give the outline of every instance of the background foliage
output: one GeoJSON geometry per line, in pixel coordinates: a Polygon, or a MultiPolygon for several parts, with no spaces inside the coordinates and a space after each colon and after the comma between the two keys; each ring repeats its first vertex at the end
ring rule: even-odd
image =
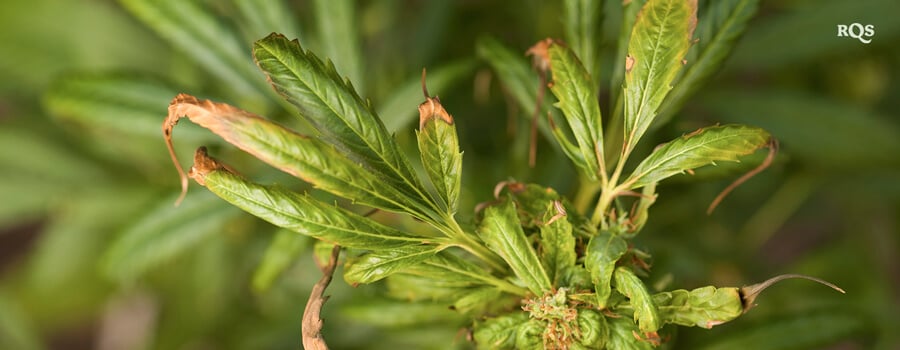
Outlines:
{"type": "MultiPolygon", "coordinates": [[[[548,185],[571,197],[577,185],[575,170],[547,137],[540,142],[537,168],[527,166],[527,111],[515,102],[537,85],[500,86],[490,64],[491,45],[503,45],[525,63],[524,50],[540,38],[567,36],[560,3],[546,1],[316,1],[284,3],[258,0],[206,1],[85,1],[37,0],[0,3],[0,215],[0,348],[293,348],[299,343],[299,314],[319,273],[312,261],[313,242],[270,227],[194,186],[181,208],[171,207],[179,188],[159,131],[168,101],[180,91],[228,102],[291,125],[297,119],[274,115],[280,105],[250,60],[250,43],[275,30],[287,34],[333,62],[374,105],[402,146],[413,149],[415,107],[421,100],[418,79],[421,66],[429,68],[429,88],[455,117],[465,158],[460,209],[489,199],[495,183],[509,178],[548,185]]],[[[764,1],[722,71],[685,103],[685,108],[668,123],[649,131],[650,146],[707,124],[735,122],[762,127],[779,139],[783,147],[773,167],[742,186],[710,217],[703,210],[720,189],[747,167],[722,164],[663,184],[646,229],[636,242],[655,254],[650,282],[672,288],[749,284],[783,272],[807,273],[835,282],[849,292],[844,296],[811,284],[790,281],[769,289],[751,314],[712,330],[683,329],[671,344],[673,348],[890,349],[900,346],[900,337],[893,332],[900,313],[900,225],[900,85],[900,23],[892,19],[900,6],[892,0],[764,1]],[[834,36],[836,24],[874,24],[877,32],[871,44],[834,36]]],[[[377,297],[379,286],[352,288],[338,280],[328,290],[334,296],[325,307],[325,336],[334,348],[464,347],[457,314],[433,306],[397,304],[377,297]],[[439,325],[420,323],[425,315],[442,320],[439,325]]],[[[179,128],[180,155],[204,143],[258,179],[303,187],[191,125],[179,128]]],[[[603,24],[595,35],[596,81],[612,80],[621,10],[619,0],[602,4],[603,24]]],[[[602,113],[610,116],[610,92],[606,83],[600,85],[602,113]]],[[[701,17],[697,36],[703,38],[703,25],[715,19],[701,17]]],[[[701,1],[701,14],[715,1],[701,1]]]]}

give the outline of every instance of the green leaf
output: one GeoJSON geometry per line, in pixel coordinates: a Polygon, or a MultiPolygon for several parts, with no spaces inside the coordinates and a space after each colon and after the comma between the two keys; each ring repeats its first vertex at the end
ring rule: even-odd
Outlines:
{"type": "Polygon", "coordinates": [[[366,253],[356,258],[349,260],[345,266],[344,273],[344,278],[347,283],[352,285],[372,283],[404,269],[412,265],[418,264],[427,259],[435,255],[443,247],[432,245],[415,244],[382,250],[377,250],[366,253]]]}
{"type": "Polygon", "coordinates": [[[387,299],[379,299],[367,298],[362,302],[354,302],[341,307],[340,314],[352,320],[375,326],[395,328],[404,327],[420,327],[424,324],[438,323],[446,325],[452,325],[460,323],[462,319],[461,315],[449,309],[444,304],[421,302],[404,302],[387,299]]]}
{"type": "Polygon", "coordinates": [[[565,0],[563,6],[563,20],[566,42],[571,45],[572,49],[577,56],[585,65],[589,74],[596,79],[599,78],[599,49],[601,45],[602,39],[599,34],[601,18],[601,7],[602,1],[586,0],[565,0]]]}
{"type": "Polygon", "coordinates": [[[479,314],[497,304],[498,300],[500,300],[502,294],[501,291],[494,287],[477,287],[471,289],[453,303],[453,308],[457,311],[464,314],[479,314]]]}
{"type": "Polygon", "coordinates": [[[827,348],[831,345],[845,343],[847,339],[867,332],[871,329],[872,325],[857,313],[831,309],[830,310],[795,315],[791,317],[778,320],[771,320],[753,327],[742,327],[739,331],[725,338],[700,348],[706,350],[745,349],[769,349],[776,350],[799,349],[816,349],[827,348]]]}
{"type": "Polygon", "coordinates": [[[614,285],[618,291],[628,298],[634,310],[634,319],[639,326],[641,332],[646,333],[656,332],[662,326],[656,305],[648,292],[646,287],[642,281],[627,267],[619,267],[615,269],[614,278],[614,285]]]}
{"type": "Polygon", "coordinates": [[[607,349],[621,349],[644,350],[650,350],[654,349],[651,343],[638,339],[634,336],[638,331],[637,325],[627,318],[621,317],[617,318],[607,318],[609,329],[609,340],[607,344],[607,349]]]}
{"type": "Polygon", "coordinates": [[[274,32],[281,33],[293,37],[300,37],[300,30],[298,29],[297,22],[293,16],[294,12],[287,2],[280,1],[258,0],[231,0],[239,11],[240,16],[242,20],[238,23],[243,26],[245,32],[250,39],[254,40],[274,32]]]}
{"type": "Polygon", "coordinates": [[[229,222],[237,216],[240,212],[215,197],[203,192],[190,192],[180,207],[173,207],[174,198],[165,197],[157,206],[124,230],[118,238],[113,241],[103,256],[102,267],[106,275],[120,281],[132,279],[174,257],[187,252],[208,237],[224,231],[229,222]]]}
{"type": "Polygon", "coordinates": [[[549,48],[550,64],[553,76],[553,82],[550,89],[559,101],[557,105],[563,112],[570,128],[573,132],[584,162],[584,169],[589,178],[596,179],[600,171],[604,170],[603,159],[604,152],[602,122],[601,114],[598,102],[597,88],[588,72],[570,48],[554,43],[549,48]]]}
{"type": "Polygon", "coordinates": [[[437,100],[429,97],[419,108],[421,114],[420,129],[417,133],[419,151],[422,159],[422,164],[440,199],[446,207],[446,213],[451,217],[456,213],[458,207],[462,170],[462,154],[459,150],[459,142],[453,118],[446,111],[437,100]]]}
{"type": "Polygon", "coordinates": [[[685,326],[696,326],[704,328],[709,328],[732,320],[743,314],[742,298],[737,288],[716,288],[712,286],[708,286],[689,291],[685,290],[676,290],[668,292],[659,293],[652,296],[653,302],[657,306],[660,319],[663,323],[670,323],[685,326]]]}
{"type": "MultiPolygon", "coordinates": [[[[421,76],[417,74],[397,87],[386,97],[382,103],[378,103],[377,112],[388,131],[397,132],[413,120],[417,114],[414,106],[420,103],[422,98],[421,76]]],[[[446,64],[433,69],[429,68],[427,72],[427,84],[430,91],[445,91],[465,80],[477,65],[475,59],[464,59],[446,64]]]]}
{"type": "Polygon", "coordinates": [[[542,295],[551,289],[551,283],[532,246],[526,237],[520,225],[514,204],[509,200],[504,200],[502,203],[485,208],[484,217],[478,229],[478,235],[484,241],[488,248],[497,253],[512,269],[515,274],[528,288],[534,295],[542,295]]]}
{"type": "Polygon", "coordinates": [[[708,3],[710,7],[703,13],[702,20],[698,24],[697,35],[700,39],[685,59],[688,61],[686,69],[673,88],[666,97],[659,109],[659,115],[654,125],[662,125],[681,109],[686,100],[708,81],[711,76],[717,72],[731,52],[733,47],[746,29],[747,24],[757,11],[759,0],[721,0],[708,3]]]}
{"type": "Polygon", "coordinates": [[[537,349],[544,348],[543,343],[543,336],[548,325],[543,321],[535,319],[531,319],[526,322],[521,324],[516,331],[515,348],[518,349],[537,349]]]}
{"type": "Polygon", "coordinates": [[[616,262],[626,253],[628,246],[625,240],[607,231],[603,231],[590,240],[586,249],[585,268],[589,271],[596,294],[597,304],[600,309],[606,308],[609,297],[611,293],[611,284],[616,262]]]}
{"type": "Polygon", "coordinates": [[[579,309],[577,318],[578,326],[580,330],[581,336],[579,340],[580,344],[591,349],[603,349],[609,338],[610,330],[605,317],[595,310],[589,309],[579,309]]]}
{"type": "MultiPolygon", "coordinates": [[[[478,40],[476,45],[477,55],[489,64],[508,93],[517,101],[523,117],[530,118],[535,109],[540,81],[538,75],[529,65],[523,54],[514,52],[493,38],[485,37],[478,40]]],[[[549,140],[553,136],[544,117],[548,114],[554,115],[558,114],[550,104],[550,97],[545,94],[538,120],[539,129],[549,140]]]]}
{"type": "Polygon", "coordinates": [[[643,7],[639,13],[632,31],[625,66],[624,106],[626,153],[631,150],[648,128],[656,116],[660,105],[671,88],[671,84],[683,64],[682,61],[688,50],[697,21],[696,16],[697,5],[695,0],[650,0],[643,7]]]}
{"type": "Polygon", "coordinates": [[[562,283],[567,280],[566,275],[569,270],[574,268],[576,260],[575,241],[572,225],[569,221],[565,211],[559,212],[560,202],[556,202],[557,204],[550,204],[547,209],[543,219],[544,224],[540,226],[541,247],[540,256],[542,262],[547,271],[554,287],[568,286],[568,283],[562,283]]]}
{"type": "Polygon", "coordinates": [[[356,2],[351,0],[314,0],[313,4],[318,32],[318,42],[322,49],[322,55],[330,59],[339,72],[343,72],[346,76],[362,93],[365,89],[364,70],[362,63],[362,55],[360,51],[360,42],[356,25],[359,21],[355,13],[356,2]]]}
{"type": "Polygon", "coordinates": [[[498,317],[488,319],[480,323],[476,322],[474,329],[474,339],[479,349],[514,349],[516,344],[517,334],[520,326],[526,323],[529,319],[527,314],[521,311],[498,317]]]}
{"type": "Polygon", "coordinates": [[[303,251],[310,247],[312,240],[308,237],[286,229],[281,229],[276,232],[257,267],[253,274],[252,281],[252,286],[257,293],[263,292],[269,289],[278,276],[290,267],[296,260],[303,251]]]}
{"type": "Polygon", "coordinates": [[[226,171],[218,170],[207,173],[203,179],[207,188],[220,197],[249,213],[280,227],[305,235],[349,248],[368,249],[389,249],[403,247],[413,244],[422,243],[422,238],[417,238],[334,205],[326,204],[307,195],[290,191],[274,186],[264,186],[247,181],[226,171]]]}
{"type": "Polygon", "coordinates": [[[202,100],[184,94],[177,96],[170,107],[169,122],[174,118],[186,115],[194,122],[214,132],[229,142],[268,164],[332,193],[363,204],[390,211],[409,213],[428,220],[431,209],[424,203],[408,195],[400,184],[388,181],[382,176],[363,167],[336,148],[319,139],[301,135],[258,116],[225,104],[202,100]]]}
{"type": "Polygon", "coordinates": [[[753,123],[768,130],[779,142],[783,152],[792,156],[799,162],[817,167],[840,171],[819,172],[822,175],[842,173],[860,174],[862,169],[882,169],[886,166],[897,167],[900,163],[900,132],[893,116],[880,114],[826,97],[784,90],[756,91],[722,89],[705,95],[699,100],[719,118],[731,122],[753,123]]]}
{"type": "MultiPolygon", "coordinates": [[[[616,53],[613,66],[618,67],[625,62],[628,51],[628,47],[632,33],[632,30],[639,11],[643,7],[647,0],[631,0],[626,3],[622,2],[621,26],[618,38],[616,44],[616,53]]],[[[613,68],[610,80],[610,104],[615,109],[610,124],[618,124],[621,128],[622,97],[621,95],[625,73],[624,69],[613,68]]],[[[607,140],[619,143],[619,140],[614,137],[611,137],[607,140]]],[[[612,14],[617,16],[620,14],[612,14]]]]}
{"type": "Polygon", "coordinates": [[[266,89],[265,84],[254,70],[246,55],[246,47],[235,33],[218,21],[211,12],[205,9],[196,1],[172,0],[119,0],[126,9],[168,41],[190,56],[208,70],[225,82],[239,94],[252,96],[257,100],[261,100],[266,89]]]}
{"type": "Polygon", "coordinates": [[[36,326],[28,313],[23,308],[18,301],[4,293],[0,295],[0,347],[8,349],[13,349],[34,350],[43,349],[41,338],[36,326]]]}
{"type": "Polygon", "coordinates": [[[408,161],[382,123],[375,114],[368,102],[364,102],[349,83],[343,82],[334,67],[324,63],[310,52],[304,50],[297,41],[290,41],[282,35],[273,34],[254,43],[253,53],[259,67],[263,70],[276,91],[296,107],[300,114],[316,128],[327,142],[331,142],[348,157],[379,177],[384,183],[400,189],[409,196],[426,202],[430,201],[408,161]]]}
{"type": "Polygon", "coordinates": [[[703,128],[678,138],[657,148],[654,152],[640,163],[629,178],[624,183],[630,184],[629,188],[637,188],[660,181],[671,176],[706,165],[713,164],[717,161],[738,161],[739,156],[751,154],[768,143],[770,139],[769,133],[759,128],[741,125],[725,125],[703,128]]]}

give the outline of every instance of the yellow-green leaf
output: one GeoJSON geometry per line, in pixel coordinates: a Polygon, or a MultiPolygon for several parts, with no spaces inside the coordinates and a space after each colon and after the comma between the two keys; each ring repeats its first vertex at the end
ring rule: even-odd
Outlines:
{"type": "Polygon", "coordinates": [[[513,202],[506,198],[501,203],[485,208],[484,217],[478,229],[478,235],[490,249],[499,255],[512,269],[515,274],[528,288],[534,295],[541,295],[551,289],[551,283],[532,246],[526,237],[520,224],[513,202]]]}

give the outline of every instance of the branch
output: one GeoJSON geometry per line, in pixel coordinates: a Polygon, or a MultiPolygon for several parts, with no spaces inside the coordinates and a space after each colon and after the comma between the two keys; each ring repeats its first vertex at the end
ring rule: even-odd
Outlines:
{"type": "Polygon", "coordinates": [[[323,327],[323,322],[320,316],[321,310],[328,297],[323,295],[325,290],[330,283],[339,257],[341,247],[336,244],[332,250],[331,257],[327,265],[320,267],[323,273],[323,277],[314,285],[304,311],[302,323],[302,341],[304,349],[315,350],[327,350],[328,347],[321,334],[321,330],[323,327]]]}

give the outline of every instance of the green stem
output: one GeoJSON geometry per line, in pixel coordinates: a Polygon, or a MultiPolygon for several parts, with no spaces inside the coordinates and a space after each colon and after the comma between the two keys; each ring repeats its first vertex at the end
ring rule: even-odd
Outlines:
{"type": "Polygon", "coordinates": [[[497,271],[503,271],[507,270],[504,263],[501,258],[475,239],[469,234],[464,231],[452,216],[445,217],[446,228],[449,230],[444,232],[455,241],[454,245],[459,247],[467,251],[486,263],[493,269],[497,271]]]}
{"type": "Polygon", "coordinates": [[[579,213],[585,213],[597,194],[603,186],[598,182],[589,180],[587,177],[582,175],[579,179],[580,184],[573,200],[575,207],[579,213]]]}

